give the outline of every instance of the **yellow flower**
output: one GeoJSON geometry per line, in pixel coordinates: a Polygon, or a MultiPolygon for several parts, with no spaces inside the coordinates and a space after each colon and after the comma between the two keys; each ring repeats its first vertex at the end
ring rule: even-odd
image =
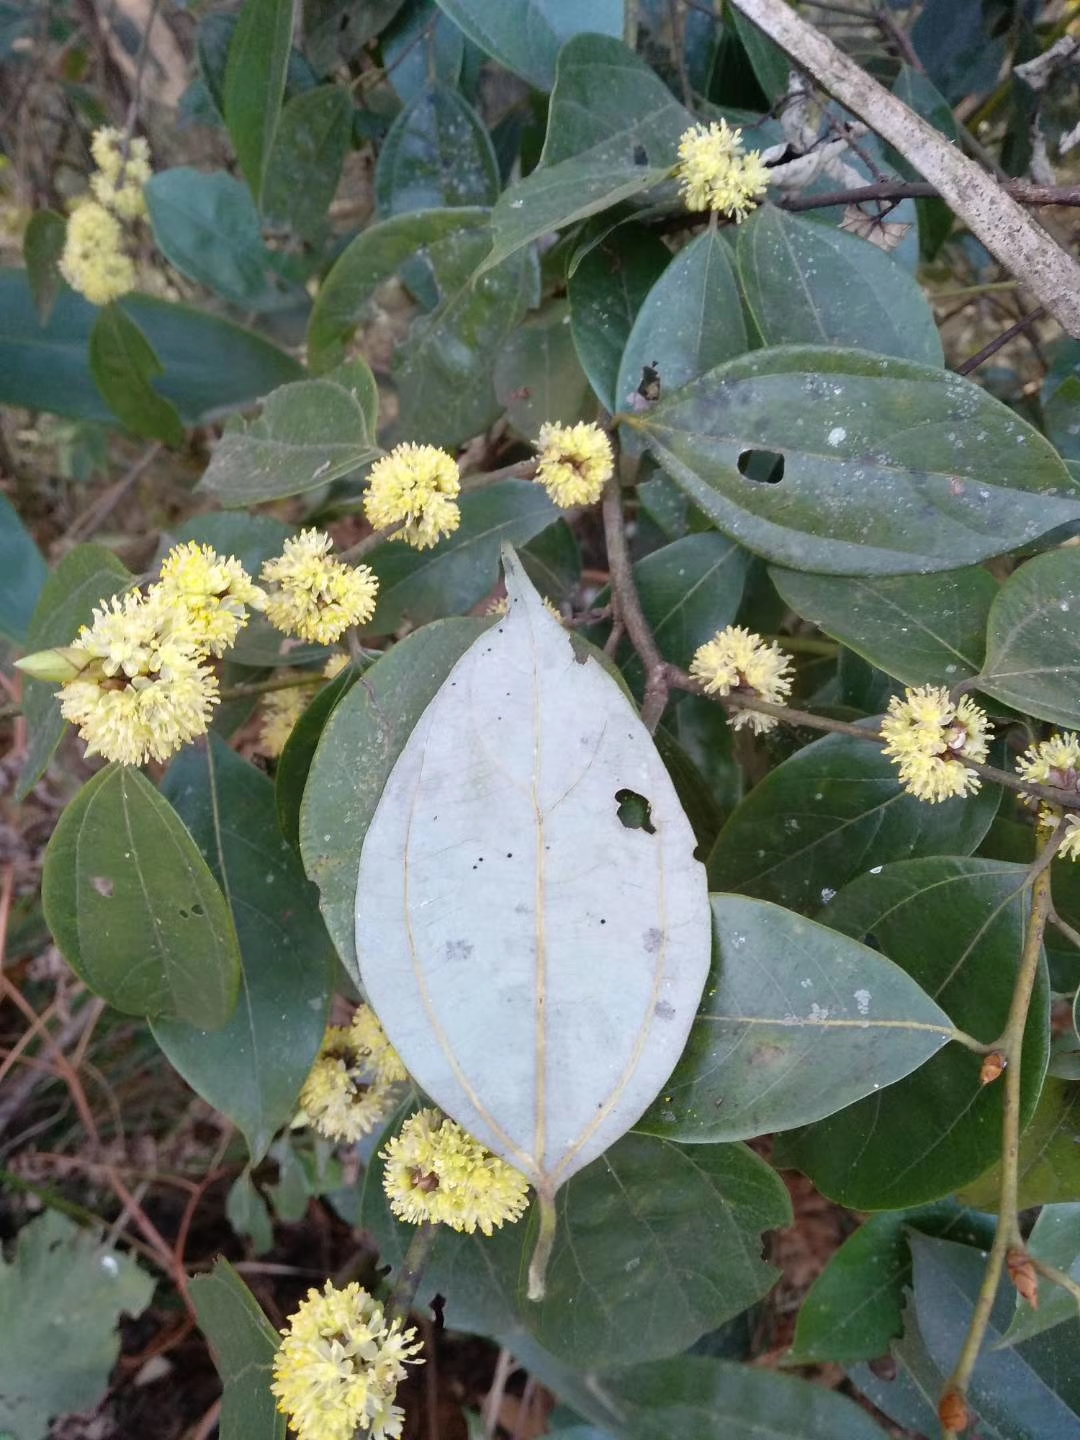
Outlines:
{"type": "Polygon", "coordinates": [[[403,1068],[383,1035],[382,1048],[377,1055],[366,1042],[375,1038],[371,1029],[357,1037],[353,1028],[329,1027],[314,1065],[300,1093],[300,1107],[293,1126],[310,1125],[321,1134],[335,1141],[353,1142],[372,1131],[390,1112],[401,1096],[394,1086],[395,1081],[406,1079],[403,1068]],[[389,1056],[396,1062],[396,1069],[390,1062],[389,1056]]]}
{"type": "Polygon", "coordinates": [[[528,1183],[518,1171],[493,1154],[449,1118],[441,1118],[438,1110],[417,1111],[380,1153],[385,1162],[384,1187],[395,1215],[411,1223],[437,1222],[471,1234],[479,1227],[488,1237],[506,1221],[517,1221],[528,1207],[528,1183]]]}
{"type": "Polygon", "coordinates": [[[318,688],[317,682],[309,685],[300,685],[268,693],[263,698],[261,709],[261,724],[258,748],[261,753],[271,758],[280,756],[297,722],[303,714],[318,688]]]}
{"type": "Polygon", "coordinates": [[[91,188],[97,201],[122,219],[135,220],[147,214],[143,187],[152,175],[148,142],[144,138],[129,137],[126,158],[124,152],[124,137],[121,131],[110,127],[104,127],[96,131],[91,142],[91,151],[98,170],[91,178],[91,188]]]}
{"type": "Polygon", "coordinates": [[[769,182],[769,172],[756,150],[744,154],[741,129],[729,127],[723,119],[708,125],[700,124],[687,129],[680,138],[679,163],[676,168],[686,207],[694,211],[719,211],[740,223],[763,197],[769,182]]]}
{"type": "Polygon", "coordinates": [[[219,656],[234,643],[241,628],[247,624],[249,607],[262,610],[266,597],[234,556],[222,557],[208,545],[190,541],[171,548],[162,563],[159,590],[163,601],[176,604],[184,610],[191,630],[207,653],[219,656]]]}
{"type": "Polygon", "coordinates": [[[1080,859],[1080,816],[1070,813],[1066,818],[1066,833],[1057,853],[1060,857],[1075,860],[1080,859]]]}
{"type": "Polygon", "coordinates": [[[596,503],[601,497],[604,485],[613,473],[613,456],[609,437],[594,423],[581,422],[571,427],[549,422],[542,425],[538,437],[538,466],[536,478],[544,486],[553,502],[563,508],[596,503]]]}
{"type": "Polygon", "coordinates": [[[320,644],[334,643],[351,626],[366,623],[374,613],[378,581],[368,566],[350,566],[328,555],[333,543],[329,535],[307,528],[285,542],[282,555],[264,563],[261,579],[277,587],[266,597],[266,615],[273,625],[284,632],[320,644]]]}
{"type": "Polygon", "coordinates": [[[966,697],[954,703],[945,687],[928,685],[906,690],[903,698],[893,696],[881,726],[884,753],[899,767],[901,783],[909,793],[932,804],[975,793],[982,784],[976,772],[965,765],[964,761],[983,762],[988,755],[988,721],[985,712],[966,697]]]}
{"type": "Polygon", "coordinates": [[[380,1084],[391,1085],[404,1082],[408,1077],[404,1066],[388,1039],[380,1021],[370,1006],[362,1003],[354,1013],[349,1031],[350,1043],[363,1059],[366,1066],[380,1084]]]}
{"type": "Polygon", "coordinates": [[[354,1281],[339,1291],[328,1279],[322,1292],[312,1288],[290,1320],[274,1358],[271,1390],[299,1440],[359,1440],[363,1436],[390,1440],[401,1435],[404,1412],[392,1403],[407,1364],[424,1363],[415,1357],[421,1348],[414,1327],[403,1328],[401,1320],[388,1321],[382,1306],[354,1281]]]}
{"type": "Polygon", "coordinates": [[[183,613],[176,613],[152,590],[146,597],[136,591],[114,598],[95,610],[92,625],[82,627],[74,645],[64,651],[76,672],[58,693],[62,716],[77,726],[89,753],[125,764],[143,764],[149,759],[163,760],[187,742],[205,733],[218,698],[217,677],[202,662],[205,655],[187,626],[183,613]]]}
{"type": "Polygon", "coordinates": [[[364,506],[368,521],[377,530],[405,522],[392,538],[404,540],[415,549],[430,548],[457,529],[461,519],[457,499],[460,492],[460,477],[457,463],[447,452],[432,446],[407,443],[399,445],[371,466],[364,506]]]}
{"type": "MultiPolygon", "coordinates": [[[[789,696],[793,681],[790,659],[774,644],[766,643],[762,638],[741,627],[728,626],[695,652],[690,669],[691,676],[700,681],[706,694],[755,695],[771,703],[784,703],[789,696]]],[[[741,708],[728,717],[734,729],[747,726],[760,735],[772,729],[779,723],[776,716],[741,708]]]]}
{"type": "Polygon", "coordinates": [[[1016,768],[1020,776],[1035,783],[1050,785],[1061,789],[1080,790],[1080,737],[1071,732],[1060,732],[1050,736],[1047,740],[1035,743],[1017,761],[1016,768]]]}
{"type": "Polygon", "coordinates": [[[322,670],[323,677],[327,680],[332,680],[344,671],[350,664],[350,657],[343,653],[336,653],[327,659],[322,670]]]}
{"type": "Polygon", "coordinates": [[[135,287],[136,275],[133,260],[124,252],[122,231],[117,219],[97,201],[87,201],[79,206],[69,218],[64,246],[59,265],[60,272],[69,285],[93,304],[103,306],[131,291],[135,287]]]}

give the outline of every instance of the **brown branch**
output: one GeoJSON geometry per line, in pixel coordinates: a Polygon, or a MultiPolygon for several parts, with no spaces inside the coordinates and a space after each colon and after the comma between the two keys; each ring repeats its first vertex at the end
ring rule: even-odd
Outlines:
{"type": "MultiPolygon", "coordinates": [[[[778,207],[791,211],[802,211],[833,206],[877,201],[894,203],[906,199],[946,198],[937,186],[928,182],[890,179],[851,188],[811,194],[780,195],[772,198],[778,207]]],[[[1018,180],[1012,180],[1000,183],[1000,188],[1022,205],[1080,207],[1080,185],[1066,186],[1046,186],[1018,180]]]]}
{"type": "Polygon", "coordinates": [[[654,733],[667,703],[669,691],[669,669],[658,647],[641,605],[635,581],[627,542],[621,490],[618,475],[614,473],[606,484],[603,497],[602,512],[609,566],[612,602],[617,620],[622,623],[644,667],[646,686],[641,718],[650,733],[654,733]]]}
{"type": "Polygon", "coordinates": [[[1046,311],[1043,306],[1038,306],[990,342],[975,354],[956,367],[956,373],[964,377],[972,372],[1035,322],[1045,317],[1046,311]]]}

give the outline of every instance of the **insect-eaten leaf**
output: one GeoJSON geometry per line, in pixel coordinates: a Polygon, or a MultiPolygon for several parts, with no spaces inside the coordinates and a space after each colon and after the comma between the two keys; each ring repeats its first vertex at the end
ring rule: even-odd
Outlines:
{"type": "Polygon", "coordinates": [[[547,613],[512,550],[504,551],[510,613],[466,650],[422,716],[391,773],[360,855],[355,930],[359,970],[370,999],[416,1083],[478,1139],[525,1174],[538,1193],[541,1221],[529,1293],[542,1296],[545,1255],[553,1238],[555,1191],[631,1127],[661,1088],[682,1052],[708,974],[711,919],[703,867],[694,857],[695,838],[651,738],[624,693],[594,659],[579,661],[559,624],[547,613]]]}

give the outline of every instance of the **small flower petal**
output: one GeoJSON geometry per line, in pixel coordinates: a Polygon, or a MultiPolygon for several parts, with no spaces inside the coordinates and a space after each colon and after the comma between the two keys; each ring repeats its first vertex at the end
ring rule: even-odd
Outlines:
{"type": "Polygon", "coordinates": [[[458,463],[448,453],[433,446],[405,443],[398,446],[375,463],[370,470],[364,506],[368,521],[377,530],[397,524],[403,526],[391,538],[403,540],[416,549],[430,548],[457,529],[461,517],[457,501],[460,490],[458,463]]]}
{"type": "Polygon", "coordinates": [[[563,508],[596,503],[601,497],[605,483],[613,473],[613,454],[609,438],[596,424],[582,422],[571,426],[549,423],[542,424],[539,434],[537,480],[544,486],[553,502],[563,508]]]}

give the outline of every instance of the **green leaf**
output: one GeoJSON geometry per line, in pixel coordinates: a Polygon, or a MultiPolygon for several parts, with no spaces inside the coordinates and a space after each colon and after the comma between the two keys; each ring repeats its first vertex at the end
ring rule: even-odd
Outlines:
{"type": "MultiPolygon", "coordinates": [[[[1076,1137],[1080,1130],[1080,1083],[1049,1076],[1046,1081],[1033,1115],[1021,1136],[1019,1167],[1019,1208],[1036,1205],[1068,1203],[1080,1200],[1080,1155],[1076,1137]]],[[[1000,1189],[1000,1167],[998,1163],[965,1187],[962,1198],[968,1203],[979,1206],[995,1205],[1000,1189]]]]}
{"type": "Polygon", "coordinates": [[[438,0],[440,7],[481,50],[540,90],[550,90],[554,82],[560,46],[585,29],[598,35],[620,37],[623,30],[623,0],[596,0],[585,10],[571,0],[501,0],[497,6],[485,0],[438,0]]]}
{"type": "Polygon", "coordinates": [[[785,347],[753,353],[719,367],[661,399],[649,412],[624,417],[641,434],[661,465],[719,528],[766,558],[796,568],[832,573],[891,574],[956,569],[1017,547],[1080,516],[1080,502],[1065,467],[1045,440],[1004,406],[964,378],[911,362],[849,350],[785,347]],[[776,484],[747,478],[738,467],[748,465],[755,451],[781,456],[783,473],[776,484]]]}
{"type": "Polygon", "coordinates": [[[0,496],[0,633],[21,647],[25,640],[48,574],[47,568],[36,543],[6,496],[0,496]]]}
{"type": "Polygon", "coordinates": [[[910,1288],[912,1270],[907,1228],[987,1247],[992,1239],[992,1225],[950,1199],[934,1205],[913,1210],[889,1211],[871,1217],[840,1246],[811,1287],[800,1307],[792,1349],[785,1358],[790,1364],[849,1363],[873,1359],[888,1354],[890,1341],[901,1335],[904,1290],[910,1288]]]}
{"type": "Polygon", "coordinates": [[[559,520],[543,530],[520,551],[522,562],[530,579],[540,593],[557,604],[566,598],[580,582],[582,565],[580,549],[574,533],[566,522],[559,520]]]}
{"type": "MultiPolygon", "coordinates": [[[[1066,1376],[1054,1375],[1053,1339],[1049,1335],[1021,1346],[1002,1346],[1000,1342],[1012,1309],[1006,1287],[1001,1286],[980,1355],[971,1374],[968,1395],[980,1433],[1015,1440],[1045,1440],[1051,1436],[1074,1437],[1080,1434],[1075,1357],[1080,1328],[1074,1324],[1070,1336],[1059,1330],[1054,1335],[1066,1341],[1066,1376]],[[1073,1395],[1060,1394],[1062,1379],[1073,1395]]],[[[919,1331],[931,1360],[943,1376],[952,1373],[971,1323],[986,1263],[984,1254],[977,1249],[913,1232],[910,1239],[914,1271],[914,1299],[919,1331]]]]}
{"type": "Polygon", "coordinates": [[[949,1018],[900,967],[865,947],[775,905],[731,895],[713,895],[713,971],[681,1060],[638,1128],[682,1142],[717,1143],[785,1130],[823,1118],[912,1072],[949,1040],[952,1028],[949,1018]]]}
{"type": "Polygon", "coordinates": [[[450,446],[485,429],[501,412],[490,377],[495,354],[536,297],[538,265],[531,252],[477,279],[476,271],[490,244],[488,212],[474,207],[399,215],[365,230],[344,250],[320,289],[308,329],[310,366],[320,373],[339,361],[366,304],[377,287],[408,262],[407,282],[423,291],[424,311],[394,355],[393,372],[399,399],[399,427],[410,440],[450,446]]]}
{"type": "Polygon", "coordinates": [[[375,174],[375,192],[380,213],[385,216],[456,206],[490,206],[497,200],[500,188],[498,166],[490,138],[481,118],[453,88],[436,85],[417,96],[396,118],[384,141],[375,174]]]}
{"type": "Polygon", "coordinates": [[[273,1359],[280,1339],[246,1285],[226,1259],[218,1258],[210,1274],[196,1275],[190,1282],[191,1296],[200,1327],[209,1342],[224,1387],[219,1433],[230,1440],[286,1440],[286,1418],[278,1412],[270,1388],[273,1359]]]}
{"type": "Polygon", "coordinates": [[[226,430],[217,444],[199,486],[229,505],[242,506],[318,489],[374,461],[381,453],[371,421],[370,398],[375,392],[375,381],[365,361],[356,359],[321,378],[297,381],[280,387],[264,399],[261,415],[226,430]]]}
{"type": "Polygon", "coordinates": [[[1076,683],[1080,672],[1080,645],[1074,615],[1080,612],[1080,554],[1072,548],[1059,548],[1033,558],[1014,572],[999,590],[988,616],[986,661],[979,679],[979,688],[1019,710],[1061,726],[1080,727],[1080,692],[1076,683]]]}
{"type": "Polygon", "coordinates": [[[47,325],[61,285],[59,262],[66,242],[67,224],[65,217],[54,211],[45,209],[33,211],[27,224],[23,240],[23,256],[28,283],[32,292],[38,317],[42,325],[47,325]]]}
{"type": "Polygon", "coordinates": [[[294,96],[282,110],[264,180],[262,207],[268,225],[290,229],[303,239],[314,239],[326,228],[328,211],[336,192],[351,141],[354,109],[346,88],[330,83],[294,96]]]}
{"type": "Polygon", "coordinates": [[[613,206],[665,181],[676,160],[680,135],[695,121],[648,65],[617,39],[587,33],[569,41],[559,53],[555,85],[550,104],[547,136],[539,165],[528,177],[504,191],[492,213],[493,245],[484,268],[494,266],[541,236],[613,206]]]}
{"type": "Polygon", "coordinates": [[[291,846],[299,847],[301,803],[310,769],[322,732],[334,709],[359,677],[359,671],[351,663],[313,698],[294,727],[278,760],[275,778],[275,800],[280,830],[291,846]]]}
{"type": "Polygon", "coordinates": [[[677,254],[653,286],[637,313],[620,365],[616,393],[620,408],[637,389],[645,366],[655,367],[664,388],[677,388],[719,364],[743,354],[749,346],[728,245],[719,233],[707,229],[677,254]]]}
{"type": "MultiPolygon", "coordinates": [[[[1056,1268],[1080,1284],[1080,1202],[1044,1205],[1027,1240],[1027,1251],[1030,1256],[1056,1268]]],[[[1065,1289],[1046,1279],[1040,1279],[1039,1307],[1035,1309],[1017,1293],[1016,1312],[1004,1338],[1008,1343],[1017,1343],[1070,1320],[1075,1321],[1080,1314],[1077,1299],[1065,1289]]]]}
{"type": "MultiPolygon", "coordinates": [[[[952,142],[957,143],[960,137],[960,130],[949,104],[926,74],[906,63],[901,63],[899,72],[892,88],[896,96],[952,142]]],[[[952,229],[955,218],[947,203],[938,198],[916,200],[921,257],[927,260],[934,260],[952,229]]],[[[885,151],[889,162],[902,175],[912,179],[922,179],[921,175],[890,147],[885,151]]]]}
{"type": "Polygon", "coordinates": [[[0,1432],[17,1440],[42,1440],[53,1417],[90,1410],[104,1398],[120,1351],[119,1316],[138,1316],[150,1303],[155,1283],[127,1254],[102,1243],[95,1233],[82,1230],[51,1209],[22,1228],[11,1264],[0,1259],[0,1332],[6,1337],[0,1355],[0,1432]]]}
{"type": "Polygon", "coordinates": [[[528,319],[508,337],[495,361],[493,381],[498,402],[505,408],[508,421],[521,436],[534,441],[543,422],[570,424],[595,415],[596,407],[575,350],[566,302],[562,301],[546,307],[537,317],[528,319]]]}
{"type": "MultiPolygon", "coordinates": [[[[230,410],[240,408],[303,373],[298,363],[266,340],[223,319],[195,309],[146,296],[130,295],[119,303],[125,314],[139,326],[165,371],[158,385],[159,394],[173,403],[185,425],[202,424],[230,410]]],[[[47,327],[39,324],[24,271],[0,269],[0,403],[116,425],[116,418],[96,386],[88,362],[88,344],[100,311],[68,289],[62,290],[47,327]]]]}
{"type": "MultiPolygon", "coordinates": [[[[176,545],[189,541],[210,545],[220,553],[237,558],[251,576],[257,580],[264,562],[282,552],[285,541],[296,534],[295,529],[268,515],[219,511],[200,514],[185,523],[169,536],[170,543],[176,545]]],[[[243,641],[246,630],[240,632],[239,643],[243,641]]],[[[293,651],[299,648],[294,642],[293,651]]]]}
{"type": "MultiPolygon", "coordinates": [[[[630,401],[628,396],[617,395],[617,382],[622,356],[636,316],[647,294],[670,261],[670,253],[657,234],[640,227],[625,224],[592,247],[569,276],[568,291],[571,314],[571,332],[578,358],[600,403],[611,413],[630,401]]],[[[635,378],[635,390],[641,376],[635,378]]]]}
{"type": "MultiPolygon", "coordinates": [[[[743,1146],[684,1147],[650,1137],[628,1134],[566,1183],[558,1198],[559,1223],[545,1297],[540,1303],[526,1299],[522,1282],[536,1223],[504,1227],[491,1238],[442,1232],[424,1275],[424,1291],[447,1296],[447,1325],[499,1336],[520,1326],[554,1356],[580,1370],[637,1363],[679,1351],[760,1299],[773,1285],[779,1273],[761,1259],[761,1231],[790,1223],[790,1206],[783,1182],[767,1164],[743,1146]]],[[[382,1166],[369,1170],[360,1219],[377,1237],[385,1260],[399,1263],[411,1230],[391,1218],[381,1186],[382,1166]]]]}
{"type": "Polygon", "coordinates": [[[386,76],[401,101],[406,105],[428,88],[432,80],[451,87],[457,86],[461,80],[466,48],[465,37],[458,26],[430,0],[422,0],[398,15],[381,37],[381,49],[386,76]]]}
{"type": "Polygon", "coordinates": [[[388,540],[369,555],[368,562],[380,580],[378,603],[370,628],[382,634],[394,633],[406,619],[414,628],[442,616],[467,612],[492,590],[498,579],[501,544],[523,545],[557,520],[560,513],[541,486],[532,481],[507,480],[465,495],[461,502],[461,522],[457,530],[432,549],[419,552],[399,541],[388,540]]]}
{"type": "Polygon", "coordinates": [[[354,930],[356,879],[363,842],[387,778],[412,730],[457,661],[491,622],[475,619],[445,619],[415,631],[383,654],[364,674],[362,684],[355,685],[334,709],[322,732],[310,770],[300,812],[300,846],[308,876],[318,885],[323,916],[343,964],[353,978],[358,979],[354,930]]]}
{"type": "MultiPolygon", "coordinates": [[[[130,586],[134,578],[111,552],[97,545],[82,545],[69,552],[45,581],[27,630],[25,646],[26,653],[72,644],[81,626],[91,622],[94,605],[130,586]]],[[[30,746],[16,787],[16,800],[23,800],[43,773],[63,734],[65,725],[52,685],[26,678],[23,690],[23,706],[30,746]]]]}
{"type": "Polygon", "coordinates": [[[1044,386],[1043,418],[1046,434],[1057,447],[1065,460],[1080,461],[1080,376],[1068,375],[1048,396],[1044,386]]]}
{"type": "MultiPolygon", "coordinates": [[[[1001,1033],[1008,1012],[1025,929],[1029,900],[1026,868],[980,859],[934,857],[891,864],[848,885],[821,916],[840,932],[869,941],[908,972],[962,1030],[989,1043],[1001,1033]]],[[[777,1139],[776,1163],[802,1168],[825,1195],[855,1209],[898,1209],[939,1199],[973,1180],[1000,1154],[1002,1087],[979,1084],[980,1057],[958,1045],[949,1045],[914,1074],[830,1118],[777,1139]]],[[[1048,1051],[1048,987],[1044,963],[1040,963],[1025,1037],[1022,1070],[1022,1123],[1030,1119],[1042,1086],[1048,1051]]]]}
{"type": "Polygon", "coordinates": [[[745,50],[756,79],[764,94],[770,102],[776,102],[788,95],[791,82],[792,62],[785,53],[760,29],[736,8],[732,7],[729,18],[735,33],[745,50]]]}
{"type": "Polygon", "coordinates": [[[766,1370],[703,1356],[682,1356],[639,1366],[602,1377],[596,1389],[624,1415],[619,1431],[624,1440],[766,1440],[882,1440],[882,1431],[862,1407],[833,1390],[766,1370]]]}
{"type": "Polygon", "coordinates": [[[548,614],[508,546],[504,553],[510,609],[461,659],[405,743],[364,839],[357,885],[356,942],[361,981],[403,1062],[421,1089],[483,1143],[522,1170],[544,1201],[627,1131],[656,1094],[684,1046],[709,966],[709,916],[703,868],[693,856],[694,838],[665,769],[626,695],[591,657],[581,661],[563,628],[548,614]],[[648,816],[636,827],[624,818],[636,800],[648,816]]]}
{"type": "Polygon", "coordinates": [[[933,311],[914,278],[895,258],[869,241],[765,204],[738,229],[737,260],[744,294],[765,345],[840,345],[891,355],[932,366],[942,366],[943,355],[933,311]]]}
{"type": "Polygon", "coordinates": [[[984,658],[986,620],[999,587],[988,571],[975,567],[929,575],[844,577],[810,574],[771,566],[769,576],[789,607],[877,667],[910,687],[929,683],[950,687],[980,672],[984,658]]]}
{"type": "Polygon", "coordinates": [[[293,0],[246,0],[230,45],[223,86],[222,111],[239,163],[257,204],[261,202],[264,176],[275,138],[283,100],[293,26],[293,0]]]}
{"type": "Polygon", "coordinates": [[[965,855],[976,849],[992,822],[1000,797],[996,787],[985,787],[975,798],[958,798],[930,806],[902,789],[895,766],[875,744],[849,736],[830,734],[801,749],[766,775],[730,816],[708,860],[710,887],[757,896],[811,914],[851,881],[871,868],[893,861],[929,855],[965,855]]]}
{"type": "Polygon", "coordinates": [[[162,786],[210,864],[232,910],[241,951],[241,998],[226,1028],[214,1033],[171,1022],[157,1022],[153,1033],[172,1064],[199,1095],[232,1120],[244,1135],[254,1164],[264,1155],[276,1130],[293,1118],[298,1094],[322,1039],[330,998],[332,951],[312,893],[294,854],[277,829],[272,782],[211,734],[207,748],[182,753],[171,765],[162,786]]]}
{"type": "Polygon", "coordinates": [[[94,380],[103,398],[124,426],[137,435],[160,440],[174,447],[183,444],[184,428],[179,414],[173,403],[155,390],[151,383],[152,378],[163,373],[164,368],[139,326],[116,305],[109,305],[100,311],[89,338],[88,359],[94,380]]]}
{"type": "Polygon", "coordinates": [[[259,215],[248,187],[222,171],[202,172],[182,166],[155,173],[144,188],[156,243],[169,262],[184,275],[238,306],[255,309],[278,303],[278,292],[271,282],[270,256],[263,240],[259,215]]]}
{"type": "Polygon", "coordinates": [[[157,1017],[176,1017],[215,1031],[225,1024],[236,1003],[241,968],[237,939],[225,900],[187,830],[152,784],[134,767],[111,765],[94,776],[65,809],[49,843],[43,875],[42,900],[46,921],[67,962],[94,993],[124,1013],[157,1017]]]}

